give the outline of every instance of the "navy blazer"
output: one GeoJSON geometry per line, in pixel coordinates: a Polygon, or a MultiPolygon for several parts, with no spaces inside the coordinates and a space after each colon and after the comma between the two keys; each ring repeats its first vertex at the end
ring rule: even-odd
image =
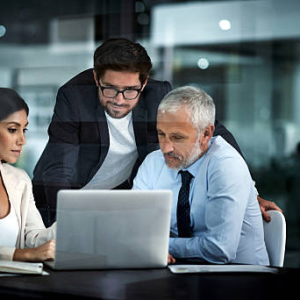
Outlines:
{"type": "MultiPolygon", "coordinates": [[[[79,189],[90,181],[99,169],[108,153],[109,145],[109,136],[106,118],[98,97],[98,89],[94,81],[92,68],[77,75],[61,87],[58,92],[53,116],[48,130],[49,140],[34,170],[33,189],[37,206],[40,210],[47,225],[44,214],[46,210],[49,218],[50,211],[54,211],[51,218],[55,215],[56,205],[56,196],[59,189],[79,189]]],[[[148,82],[140,96],[139,102],[133,110],[133,125],[138,153],[138,158],[128,181],[123,187],[130,188],[138,168],[148,153],[159,148],[156,127],[157,110],[161,100],[171,89],[171,83],[159,81],[149,78],[148,82]]],[[[238,145],[230,132],[216,120],[215,135],[221,135],[240,152],[238,145]]]]}

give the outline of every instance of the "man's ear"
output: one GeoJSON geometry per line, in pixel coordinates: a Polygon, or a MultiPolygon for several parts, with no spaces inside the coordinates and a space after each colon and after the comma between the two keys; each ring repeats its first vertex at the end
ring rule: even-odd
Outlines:
{"type": "Polygon", "coordinates": [[[208,138],[209,138],[209,141],[212,137],[215,129],[215,127],[213,124],[209,124],[204,130],[204,136],[208,138]]]}
{"type": "Polygon", "coordinates": [[[93,74],[94,80],[97,86],[99,86],[99,83],[96,72],[94,71],[96,70],[93,70],[93,74]]]}
{"type": "Polygon", "coordinates": [[[212,124],[209,124],[202,132],[200,136],[200,146],[204,147],[204,149],[208,147],[210,139],[212,138],[215,128],[216,127],[212,124]]]}
{"type": "Polygon", "coordinates": [[[142,87],[141,91],[143,91],[147,84],[148,80],[149,77],[148,76],[144,83],[142,87]]]}

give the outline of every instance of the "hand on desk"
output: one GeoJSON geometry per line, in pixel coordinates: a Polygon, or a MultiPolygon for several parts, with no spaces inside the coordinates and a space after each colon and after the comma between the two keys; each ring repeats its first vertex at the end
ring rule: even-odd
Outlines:
{"type": "Polygon", "coordinates": [[[262,212],[263,218],[266,222],[270,222],[271,220],[270,215],[266,212],[269,210],[276,210],[281,212],[282,214],[282,211],[274,202],[268,201],[264,199],[259,196],[257,196],[257,200],[258,200],[261,211],[262,212]]]}
{"type": "Polygon", "coordinates": [[[13,260],[18,261],[32,261],[30,262],[38,261],[53,260],[55,256],[55,240],[51,240],[47,242],[38,247],[34,248],[22,249],[16,249],[14,255],[13,260]]]}

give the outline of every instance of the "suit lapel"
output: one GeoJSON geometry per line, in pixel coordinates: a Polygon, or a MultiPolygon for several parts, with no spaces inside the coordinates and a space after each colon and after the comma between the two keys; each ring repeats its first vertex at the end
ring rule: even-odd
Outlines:
{"type": "Polygon", "coordinates": [[[143,100],[143,94],[141,94],[141,96],[137,105],[134,109],[133,112],[133,125],[136,143],[138,151],[140,157],[144,157],[147,153],[147,148],[146,150],[147,142],[147,114],[146,109],[142,106],[143,100]]]}
{"type": "Polygon", "coordinates": [[[98,102],[95,108],[95,119],[98,125],[99,133],[100,137],[101,149],[100,164],[101,166],[108,152],[109,148],[109,135],[108,126],[106,118],[103,107],[100,104],[99,99],[98,102]]]}

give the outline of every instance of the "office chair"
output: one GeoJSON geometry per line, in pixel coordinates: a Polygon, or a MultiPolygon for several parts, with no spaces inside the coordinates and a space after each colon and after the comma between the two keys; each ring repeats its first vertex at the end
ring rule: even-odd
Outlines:
{"type": "Polygon", "coordinates": [[[263,220],[264,230],[264,237],[267,250],[269,257],[270,262],[270,266],[281,267],[283,266],[285,250],[286,236],[286,224],[284,216],[281,212],[272,210],[268,212],[272,220],[268,223],[263,220]]]}

